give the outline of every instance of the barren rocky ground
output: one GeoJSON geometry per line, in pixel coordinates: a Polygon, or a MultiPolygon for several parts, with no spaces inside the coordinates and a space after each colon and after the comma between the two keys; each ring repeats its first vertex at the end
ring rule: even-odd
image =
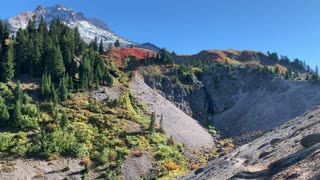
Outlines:
{"type": "Polygon", "coordinates": [[[168,137],[173,137],[177,142],[185,145],[190,152],[196,149],[200,149],[204,148],[207,149],[213,147],[213,138],[197,121],[186,114],[178,108],[171,102],[162,96],[155,90],[149,87],[144,81],[142,76],[137,73],[134,78],[130,85],[133,92],[140,103],[145,105],[149,112],[155,112],[158,116],[157,120],[159,124],[161,114],[163,117],[163,127],[168,137]]]}
{"type": "Polygon", "coordinates": [[[69,165],[70,169],[65,169],[68,165],[68,159],[60,159],[51,161],[47,161],[30,159],[18,159],[16,160],[12,160],[8,161],[4,160],[0,161],[0,180],[11,180],[26,179],[24,180],[33,179],[48,179],[46,180],[55,179],[63,179],[68,176],[72,179],[81,179],[82,175],[81,171],[85,168],[79,164],[81,160],[69,160],[69,165]]]}
{"type": "Polygon", "coordinates": [[[242,146],[236,149],[232,152],[216,160],[215,160],[183,177],[180,179],[268,179],[320,179],[320,138],[311,139],[304,139],[310,135],[314,135],[320,133],[320,107],[316,107],[311,111],[284,124],[279,127],[272,130],[261,137],[250,143],[242,146]],[[301,140],[309,143],[309,147],[303,147],[301,144],[301,140]]]}

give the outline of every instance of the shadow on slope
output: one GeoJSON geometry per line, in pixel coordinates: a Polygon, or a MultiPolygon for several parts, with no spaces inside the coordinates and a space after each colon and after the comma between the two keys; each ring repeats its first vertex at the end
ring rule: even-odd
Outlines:
{"type": "Polygon", "coordinates": [[[269,179],[274,175],[301,161],[311,155],[313,156],[316,154],[320,153],[320,151],[316,152],[318,150],[320,149],[320,143],[316,145],[311,147],[290,155],[275,162],[269,165],[269,168],[266,170],[254,172],[245,171],[238,173],[232,177],[230,178],[233,179],[241,178],[244,179],[269,179]]]}

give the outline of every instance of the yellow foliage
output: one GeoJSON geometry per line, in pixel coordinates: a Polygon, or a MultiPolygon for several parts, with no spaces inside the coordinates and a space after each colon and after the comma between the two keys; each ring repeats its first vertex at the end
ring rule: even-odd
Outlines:
{"type": "Polygon", "coordinates": [[[12,44],[13,44],[14,41],[11,39],[5,39],[5,44],[8,46],[12,44]]]}
{"type": "Polygon", "coordinates": [[[87,165],[91,165],[91,163],[92,163],[90,158],[88,157],[86,157],[82,159],[80,163],[80,165],[84,166],[87,165]]]}

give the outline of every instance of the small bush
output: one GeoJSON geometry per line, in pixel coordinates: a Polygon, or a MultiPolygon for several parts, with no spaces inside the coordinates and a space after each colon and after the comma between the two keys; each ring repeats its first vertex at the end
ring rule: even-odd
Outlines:
{"type": "Polygon", "coordinates": [[[199,164],[193,164],[191,167],[192,170],[198,169],[199,168],[199,164]]]}
{"type": "Polygon", "coordinates": [[[90,158],[88,157],[86,157],[82,159],[80,163],[80,165],[85,166],[90,166],[91,164],[92,163],[90,158]]]}
{"type": "Polygon", "coordinates": [[[138,137],[132,136],[127,136],[126,139],[126,141],[129,147],[132,148],[133,148],[140,145],[140,141],[138,137]]]}
{"type": "Polygon", "coordinates": [[[9,146],[10,146],[14,143],[12,142],[13,136],[11,135],[0,133],[0,152],[3,152],[8,150],[9,146]]]}
{"type": "Polygon", "coordinates": [[[140,157],[144,154],[143,153],[141,150],[137,150],[133,152],[133,155],[136,157],[140,157]]]}
{"type": "Polygon", "coordinates": [[[169,162],[164,165],[166,169],[171,170],[175,170],[179,168],[179,166],[173,162],[169,162]]]}

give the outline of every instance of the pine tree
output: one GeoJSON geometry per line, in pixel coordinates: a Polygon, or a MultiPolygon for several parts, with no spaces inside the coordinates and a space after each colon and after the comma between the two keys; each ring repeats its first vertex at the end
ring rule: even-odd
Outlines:
{"type": "Polygon", "coordinates": [[[23,93],[21,86],[20,81],[18,81],[16,86],[13,91],[14,98],[16,102],[19,101],[23,100],[22,99],[23,93]]]}
{"type": "Polygon", "coordinates": [[[43,17],[41,17],[38,27],[38,31],[43,37],[45,40],[48,36],[48,32],[49,33],[47,24],[43,17]]]}
{"type": "Polygon", "coordinates": [[[310,79],[309,75],[307,75],[305,79],[307,81],[311,80],[310,79]]]}
{"type": "Polygon", "coordinates": [[[161,59],[160,59],[162,63],[172,64],[173,63],[173,59],[170,53],[164,48],[163,47],[160,51],[160,55],[161,59]]]}
{"type": "Polygon", "coordinates": [[[99,52],[101,55],[104,54],[103,40],[101,38],[99,48],[99,52]]]}
{"type": "Polygon", "coordinates": [[[8,49],[3,58],[3,60],[4,61],[0,62],[0,74],[1,82],[7,82],[11,80],[13,78],[14,74],[14,49],[13,44],[10,44],[8,49]]]}
{"type": "Polygon", "coordinates": [[[82,39],[81,38],[79,31],[79,29],[77,26],[74,30],[74,39],[75,51],[75,55],[78,56],[82,54],[84,50],[85,46],[84,48],[84,43],[82,39]]]}
{"type": "Polygon", "coordinates": [[[51,94],[52,92],[51,99],[52,103],[53,101],[54,107],[58,107],[57,106],[59,102],[59,97],[57,91],[54,87],[54,84],[52,84],[51,87],[51,94]]]}
{"type": "Polygon", "coordinates": [[[51,60],[52,62],[51,68],[51,72],[54,78],[57,79],[61,78],[63,75],[65,71],[65,69],[62,56],[61,52],[59,47],[54,47],[53,50],[53,56],[51,60]]]}
{"type": "Polygon", "coordinates": [[[153,134],[155,131],[155,119],[156,117],[155,112],[152,112],[150,122],[149,128],[150,134],[153,134]]]}
{"type": "Polygon", "coordinates": [[[68,91],[66,81],[67,83],[66,78],[67,77],[64,77],[60,79],[59,87],[58,89],[59,97],[60,101],[64,101],[67,100],[68,95],[68,91]]]}
{"type": "Polygon", "coordinates": [[[40,95],[43,99],[44,98],[48,97],[52,95],[51,88],[52,84],[53,86],[50,74],[49,75],[45,73],[42,77],[42,78],[40,86],[40,95]]]}
{"type": "Polygon", "coordinates": [[[91,84],[92,72],[91,64],[89,59],[88,55],[85,55],[84,59],[80,62],[79,73],[80,88],[84,89],[88,89],[89,85],[91,84]]]}
{"type": "Polygon", "coordinates": [[[95,52],[98,51],[98,40],[96,36],[95,38],[90,44],[90,48],[92,48],[95,52]]]}
{"type": "Polygon", "coordinates": [[[10,117],[10,115],[7,107],[3,98],[0,96],[0,123],[4,123],[8,121],[10,117]]]}
{"type": "Polygon", "coordinates": [[[12,121],[12,125],[16,127],[22,127],[23,125],[23,118],[21,110],[21,102],[19,99],[17,102],[16,100],[16,104],[15,102],[13,113],[11,117],[12,121]]]}
{"type": "Polygon", "coordinates": [[[108,72],[106,72],[105,77],[106,78],[104,78],[106,82],[109,87],[112,87],[114,82],[113,76],[108,72]]]}
{"type": "Polygon", "coordinates": [[[112,51],[113,49],[113,44],[111,43],[109,43],[108,48],[109,51],[112,51]]]}
{"type": "Polygon", "coordinates": [[[61,119],[61,124],[60,125],[62,129],[66,129],[69,123],[69,119],[67,115],[66,111],[63,111],[61,119]]]}
{"type": "Polygon", "coordinates": [[[114,44],[115,49],[116,48],[119,48],[120,47],[120,43],[118,39],[117,39],[114,44]]]}

